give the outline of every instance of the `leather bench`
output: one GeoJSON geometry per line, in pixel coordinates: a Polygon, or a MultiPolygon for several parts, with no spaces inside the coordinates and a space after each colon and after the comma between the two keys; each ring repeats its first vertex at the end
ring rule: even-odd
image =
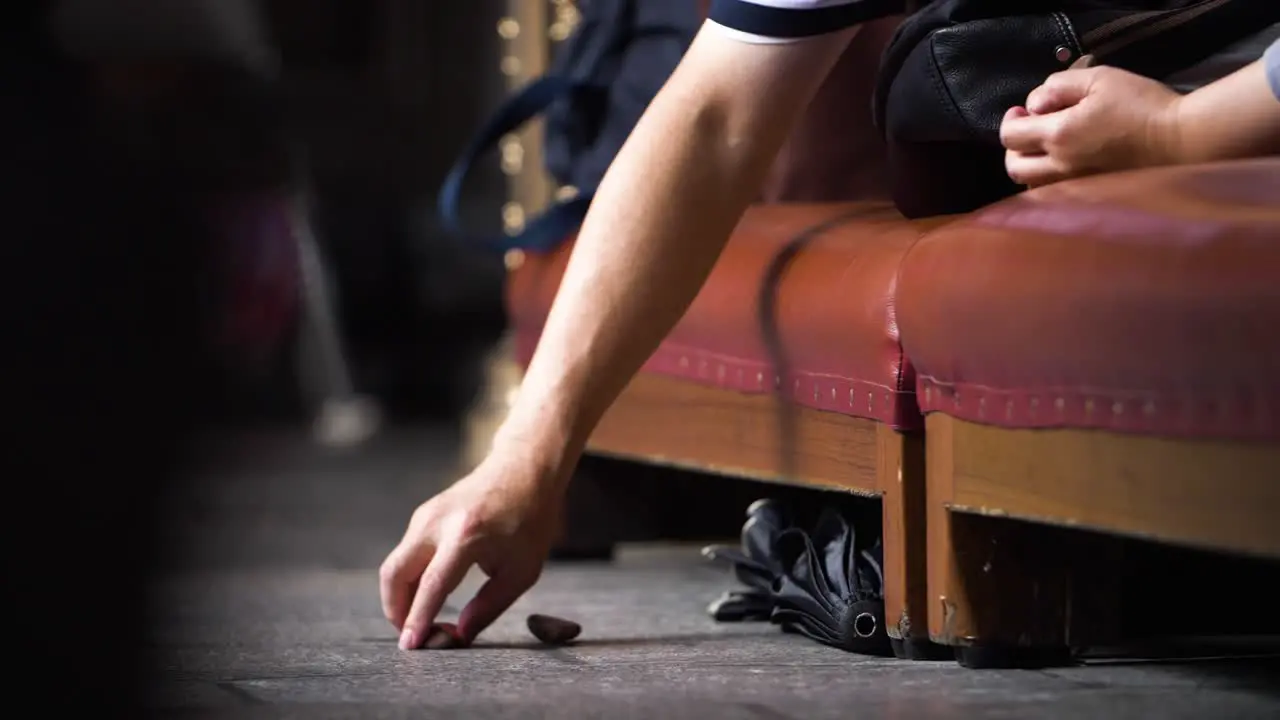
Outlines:
{"type": "Polygon", "coordinates": [[[1092,612],[1083,612],[1081,591],[1105,586],[1116,553],[1105,537],[1124,535],[1241,554],[1280,557],[1280,483],[1280,267],[1280,158],[1093,177],[1030,191],[940,228],[917,242],[904,259],[897,292],[897,316],[905,349],[917,371],[917,400],[926,417],[929,627],[934,641],[957,646],[1065,646],[1110,639],[1115,605],[1094,595],[1092,612]],[[1056,549],[1042,539],[1029,556],[1011,534],[968,519],[974,515],[1007,517],[1106,534],[1068,533],[1056,549]]]}
{"type": "MultiPolygon", "coordinates": [[[[1280,355],[1280,161],[1257,161],[1090,178],[1029,192],[968,216],[908,223],[884,201],[885,151],[865,111],[878,52],[898,22],[891,19],[864,29],[832,74],[779,159],[759,205],[749,210],[693,307],[604,419],[589,445],[592,453],[737,477],[793,483],[882,499],[888,630],[901,656],[937,657],[935,643],[953,646],[965,665],[989,664],[987,649],[1015,650],[994,661],[1024,664],[1063,659],[1065,649],[1118,639],[1125,536],[1280,558],[1280,526],[1270,518],[1280,496],[1266,477],[1280,467],[1280,383],[1268,373],[1280,355]],[[780,278],[774,298],[785,363],[780,373],[761,336],[761,286],[772,273],[780,278]],[[795,407],[789,439],[782,404],[774,388],[795,407]]],[[[570,251],[568,244],[549,257],[521,256],[510,276],[508,302],[521,363],[530,358],[570,251]]]]}
{"type": "MultiPolygon", "coordinates": [[[[605,418],[590,444],[596,453],[741,477],[788,482],[882,498],[889,629],[903,655],[933,656],[927,641],[958,647],[966,665],[990,663],[985,649],[1021,650],[996,662],[1037,663],[1071,647],[1118,640],[1118,535],[1280,558],[1279,487],[1270,482],[1280,465],[1280,383],[1271,371],[1280,355],[1280,203],[1280,159],[1090,178],[1032,191],[963,218],[908,223],[883,202],[759,205],[746,214],[699,299],[605,418]],[[759,308],[762,280],[788,255],[775,296],[787,374],[779,377],[762,341],[759,308]],[[784,463],[776,385],[797,405],[792,464],[784,463]],[[1031,523],[971,523],[973,516],[1022,519],[1031,523]],[[1052,534],[1045,526],[1101,531],[1052,534]]],[[[527,258],[510,276],[509,297],[521,362],[530,357],[572,246],[548,256],[527,258]]]]}

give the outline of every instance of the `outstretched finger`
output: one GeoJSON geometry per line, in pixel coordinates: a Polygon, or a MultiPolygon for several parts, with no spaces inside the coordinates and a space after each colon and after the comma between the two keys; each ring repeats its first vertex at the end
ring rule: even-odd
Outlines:
{"type": "Polygon", "coordinates": [[[401,634],[400,645],[401,649],[417,649],[425,642],[427,634],[448,597],[457,587],[465,576],[472,563],[457,543],[438,547],[433,558],[422,574],[413,602],[408,614],[401,634]]]}
{"type": "Polygon", "coordinates": [[[386,618],[398,631],[402,631],[411,607],[420,578],[434,555],[434,549],[429,547],[414,547],[401,544],[392,551],[382,565],[379,572],[380,594],[383,611],[386,618]]]}
{"type": "Polygon", "coordinates": [[[497,573],[484,584],[460,614],[458,625],[459,632],[468,643],[473,642],[478,635],[511,607],[514,602],[536,582],[536,574],[505,573],[497,573]]]}

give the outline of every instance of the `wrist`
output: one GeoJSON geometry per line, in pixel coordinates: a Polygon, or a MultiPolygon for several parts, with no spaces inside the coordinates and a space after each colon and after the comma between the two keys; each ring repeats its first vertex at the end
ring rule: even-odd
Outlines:
{"type": "Polygon", "coordinates": [[[1147,164],[1153,166],[1175,165],[1194,162],[1193,154],[1188,147],[1188,140],[1186,136],[1187,96],[1177,94],[1166,106],[1163,111],[1153,116],[1148,135],[1148,146],[1151,151],[1147,164]]]}
{"type": "Polygon", "coordinates": [[[512,412],[495,433],[490,452],[494,456],[508,460],[515,460],[538,469],[537,475],[544,480],[547,492],[564,492],[583,449],[583,443],[576,442],[568,424],[545,417],[533,418],[519,413],[519,408],[513,408],[512,412]]]}

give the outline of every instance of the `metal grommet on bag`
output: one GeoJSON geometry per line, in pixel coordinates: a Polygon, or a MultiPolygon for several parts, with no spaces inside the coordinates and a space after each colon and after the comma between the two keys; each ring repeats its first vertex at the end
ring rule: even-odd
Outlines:
{"type": "Polygon", "coordinates": [[[1060,45],[1055,50],[1055,57],[1057,61],[1065,65],[1071,62],[1074,57],[1074,51],[1069,47],[1065,45],[1060,45]]]}

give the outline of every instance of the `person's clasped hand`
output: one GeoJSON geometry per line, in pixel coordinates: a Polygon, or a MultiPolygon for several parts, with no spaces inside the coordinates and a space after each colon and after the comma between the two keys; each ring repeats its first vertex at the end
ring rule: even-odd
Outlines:
{"type": "Polygon", "coordinates": [[[1006,170],[1015,182],[1033,187],[1090,174],[1175,163],[1177,159],[1177,114],[1181,95],[1158,82],[1109,66],[1067,70],[1053,75],[1029,94],[1025,106],[1013,106],[1004,116],[999,134],[1006,151],[1006,170]]]}
{"type": "Polygon", "coordinates": [[[563,494],[547,490],[557,485],[546,478],[548,471],[520,451],[495,451],[470,474],[417,508],[402,539],[380,568],[380,594],[385,615],[400,633],[401,649],[420,649],[450,593],[456,589],[472,566],[478,566],[489,578],[458,617],[458,633],[468,645],[537,581],[559,528],[563,494]]]}

